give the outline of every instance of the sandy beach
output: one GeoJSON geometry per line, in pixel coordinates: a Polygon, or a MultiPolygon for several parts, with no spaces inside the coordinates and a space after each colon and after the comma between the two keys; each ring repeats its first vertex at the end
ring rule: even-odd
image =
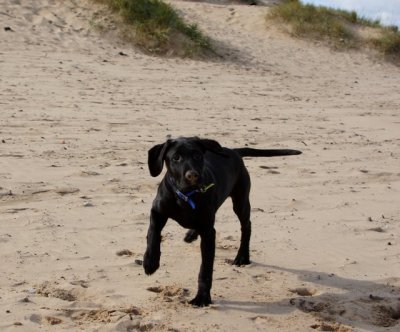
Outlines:
{"type": "Polygon", "coordinates": [[[400,68],[366,51],[335,52],[322,45],[292,38],[264,19],[273,0],[262,6],[248,6],[228,1],[170,1],[187,21],[196,23],[218,46],[219,58],[206,61],[150,56],[110,34],[103,34],[96,28],[100,7],[85,0],[7,0],[0,5],[0,331],[272,331],[399,331],[400,321],[400,68]],[[252,180],[252,216],[251,265],[238,268],[228,262],[236,256],[241,230],[228,199],[216,216],[217,244],[211,307],[195,308],[187,303],[196,293],[200,258],[199,241],[189,244],[182,241],[186,231],[170,219],[163,233],[161,267],[153,276],[146,276],[140,263],[145,249],[150,207],[161,177],[151,178],[147,165],[147,150],[169,137],[196,136],[213,139],[228,147],[287,148],[302,150],[303,155],[277,158],[245,158],[252,180]]]}

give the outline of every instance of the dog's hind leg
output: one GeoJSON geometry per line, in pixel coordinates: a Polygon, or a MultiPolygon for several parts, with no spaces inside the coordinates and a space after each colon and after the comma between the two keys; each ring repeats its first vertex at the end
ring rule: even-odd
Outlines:
{"type": "Polygon", "coordinates": [[[197,231],[192,229],[188,230],[185,236],[184,239],[185,242],[190,243],[196,240],[197,240],[197,239],[199,235],[197,231]]]}
{"type": "Polygon", "coordinates": [[[233,264],[238,266],[250,264],[250,260],[249,247],[250,243],[251,231],[250,210],[251,210],[249,198],[250,186],[250,179],[246,170],[244,176],[239,180],[240,182],[236,186],[231,196],[233,204],[233,209],[235,213],[238,217],[241,225],[241,235],[240,246],[236,257],[233,262],[233,264]]]}

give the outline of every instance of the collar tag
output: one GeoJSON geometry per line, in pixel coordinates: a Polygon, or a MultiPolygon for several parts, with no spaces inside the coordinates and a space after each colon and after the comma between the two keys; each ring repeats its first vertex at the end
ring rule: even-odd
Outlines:
{"type": "Polygon", "coordinates": [[[201,192],[202,193],[208,192],[207,191],[214,186],[216,185],[213,183],[210,184],[206,186],[204,186],[198,190],[201,192]]]}

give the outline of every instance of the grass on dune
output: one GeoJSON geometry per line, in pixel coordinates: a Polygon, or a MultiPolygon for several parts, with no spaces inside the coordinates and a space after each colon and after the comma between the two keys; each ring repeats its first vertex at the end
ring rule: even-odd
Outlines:
{"type": "Polygon", "coordinates": [[[284,23],[290,27],[290,33],[295,36],[315,40],[319,40],[327,42],[336,48],[358,48],[365,45],[373,47],[381,52],[386,56],[399,60],[400,58],[400,33],[396,27],[385,27],[381,26],[380,22],[366,19],[358,16],[356,12],[350,12],[342,10],[331,9],[326,7],[303,4],[298,0],[283,0],[276,6],[271,9],[267,17],[269,19],[275,19],[284,23]],[[374,37],[366,37],[360,36],[359,27],[369,28],[375,30],[374,37]]]}
{"type": "Polygon", "coordinates": [[[178,54],[184,56],[193,56],[200,55],[211,50],[211,44],[209,38],[204,35],[198,28],[196,24],[188,24],[183,20],[172,6],[160,0],[95,0],[93,1],[107,5],[110,9],[121,17],[126,26],[124,29],[124,34],[126,38],[131,40],[137,45],[151,53],[162,54],[178,54]]]}

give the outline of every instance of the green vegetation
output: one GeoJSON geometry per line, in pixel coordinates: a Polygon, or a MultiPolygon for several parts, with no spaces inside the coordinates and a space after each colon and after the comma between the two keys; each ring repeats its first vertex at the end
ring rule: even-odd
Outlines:
{"type": "Polygon", "coordinates": [[[193,24],[186,24],[173,7],[160,0],[94,0],[107,6],[114,12],[120,15],[127,26],[124,30],[125,37],[133,41],[134,43],[150,53],[163,54],[178,54],[184,56],[194,56],[203,54],[211,50],[210,40],[199,31],[197,25],[193,24]]]}
{"type": "Polygon", "coordinates": [[[350,12],[332,9],[326,7],[303,4],[298,0],[282,0],[280,4],[272,8],[268,15],[268,19],[275,19],[283,22],[290,27],[290,33],[295,36],[316,40],[323,40],[336,48],[358,48],[364,45],[373,46],[387,56],[390,56],[395,59],[400,59],[400,34],[397,28],[393,27],[382,27],[379,22],[366,19],[358,16],[356,12],[350,12]],[[360,28],[369,28],[374,30],[373,37],[365,36],[360,33],[360,28]]]}
{"type": "Polygon", "coordinates": [[[374,44],[376,48],[380,50],[384,55],[391,56],[399,61],[400,55],[400,34],[398,30],[393,28],[384,28],[379,38],[375,38],[371,39],[372,43],[374,44]]]}

